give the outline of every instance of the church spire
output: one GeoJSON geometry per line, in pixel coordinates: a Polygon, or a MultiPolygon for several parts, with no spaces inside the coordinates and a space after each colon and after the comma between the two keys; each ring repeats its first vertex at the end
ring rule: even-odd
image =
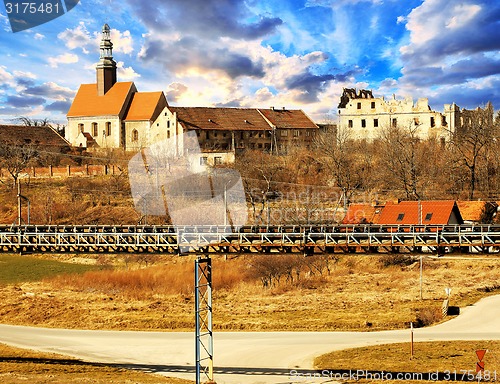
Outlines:
{"type": "Polygon", "coordinates": [[[100,60],[96,68],[97,76],[97,90],[99,96],[103,96],[117,81],[116,70],[116,63],[113,59],[112,52],[113,45],[110,39],[110,29],[108,24],[104,24],[102,31],[102,37],[100,45],[100,60]]]}

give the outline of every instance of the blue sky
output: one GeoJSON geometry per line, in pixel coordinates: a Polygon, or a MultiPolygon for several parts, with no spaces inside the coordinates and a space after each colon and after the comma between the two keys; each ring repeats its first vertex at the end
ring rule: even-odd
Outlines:
{"type": "Polygon", "coordinates": [[[164,91],[170,104],[177,106],[285,107],[302,109],[317,122],[334,121],[341,91],[345,87],[372,89],[375,96],[428,97],[432,108],[441,112],[445,103],[455,102],[462,108],[475,108],[491,100],[496,110],[500,109],[500,3],[496,0],[295,0],[291,1],[192,0],[82,0],[73,10],[54,20],[26,31],[11,33],[4,5],[0,4],[0,121],[6,123],[19,116],[28,116],[35,119],[47,118],[56,123],[65,124],[65,115],[80,84],[95,82],[95,66],[99,57],[98,47],[102,25],[107,22],[112,29],[113,53],[119,67],[118,81],[135,81],[138,91],[164,91]]]}

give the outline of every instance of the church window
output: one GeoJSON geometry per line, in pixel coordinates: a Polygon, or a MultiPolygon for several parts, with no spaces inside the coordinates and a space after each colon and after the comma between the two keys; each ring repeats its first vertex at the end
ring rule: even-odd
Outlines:
{"type": "Polygon", "coordinates": [[[137,142],[139,138],[139,134],[138,132],[135,128],[132,132],[132,141],[136,142],[136,140],[137,142]]]}
{"type": "Polygon", "coordinates": [[[97,137],[98,135],[98,124],[94,122],[93,124],[92,122],[92,136],[97,137]]]}
{"type": "Polygon", "coordinates": [[[79,132],[82,132],[83,134],[84,130],[84,124],[80,123],[79,125],[78,123],[78,128],[79,132]]]}
{"type": "Polygon", "coordinates": [[[106,122],[106,134],[107,136],[111,136],[111,122],[106,122]]]}

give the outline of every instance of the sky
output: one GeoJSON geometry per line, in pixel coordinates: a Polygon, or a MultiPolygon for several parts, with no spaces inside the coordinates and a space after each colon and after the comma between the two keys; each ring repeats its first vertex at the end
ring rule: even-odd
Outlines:
{"type": "Polygon", "coordinates": [[[315,122],[334,122],[337,118],[337,107],[343,88],[371,89],[375,97],[427,97],[432,109],[442,112],[444,104],[455,103],[463,108],[472,109],[491,101],[496,111],[500,109],[500,2],[496,0],[276,0],[269,1],[249,0],[81,0],[71,11],[51,21],[21,32],[12,33],[4,4],[0,3],[0,123],[11,123],[20,116],[66,125],[66,114],[80,84],[95,83],[95,66],[99,59],[99,45],[103,23],[110,25],[114,59],[118,65],[118,81],[134,81],[139,91],[164,91],[171,106],[212,106],[303,109],[315,122]]]}

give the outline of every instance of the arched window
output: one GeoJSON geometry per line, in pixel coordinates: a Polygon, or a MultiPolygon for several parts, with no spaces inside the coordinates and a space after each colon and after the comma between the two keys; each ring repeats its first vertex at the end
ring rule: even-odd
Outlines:
{"type": "Polygon", "coordinates": [[[98,135],[98,125],[95,121],[93,124],[92,122],[92,136],[97,137],[98,135]]]}
{"type": "Polygon", "coordinates": [[[139,134],[138,132],[135,128],[132,132],[132,141],[136,142],[136,140],[137,142],[139,138],[139,134]]]}

